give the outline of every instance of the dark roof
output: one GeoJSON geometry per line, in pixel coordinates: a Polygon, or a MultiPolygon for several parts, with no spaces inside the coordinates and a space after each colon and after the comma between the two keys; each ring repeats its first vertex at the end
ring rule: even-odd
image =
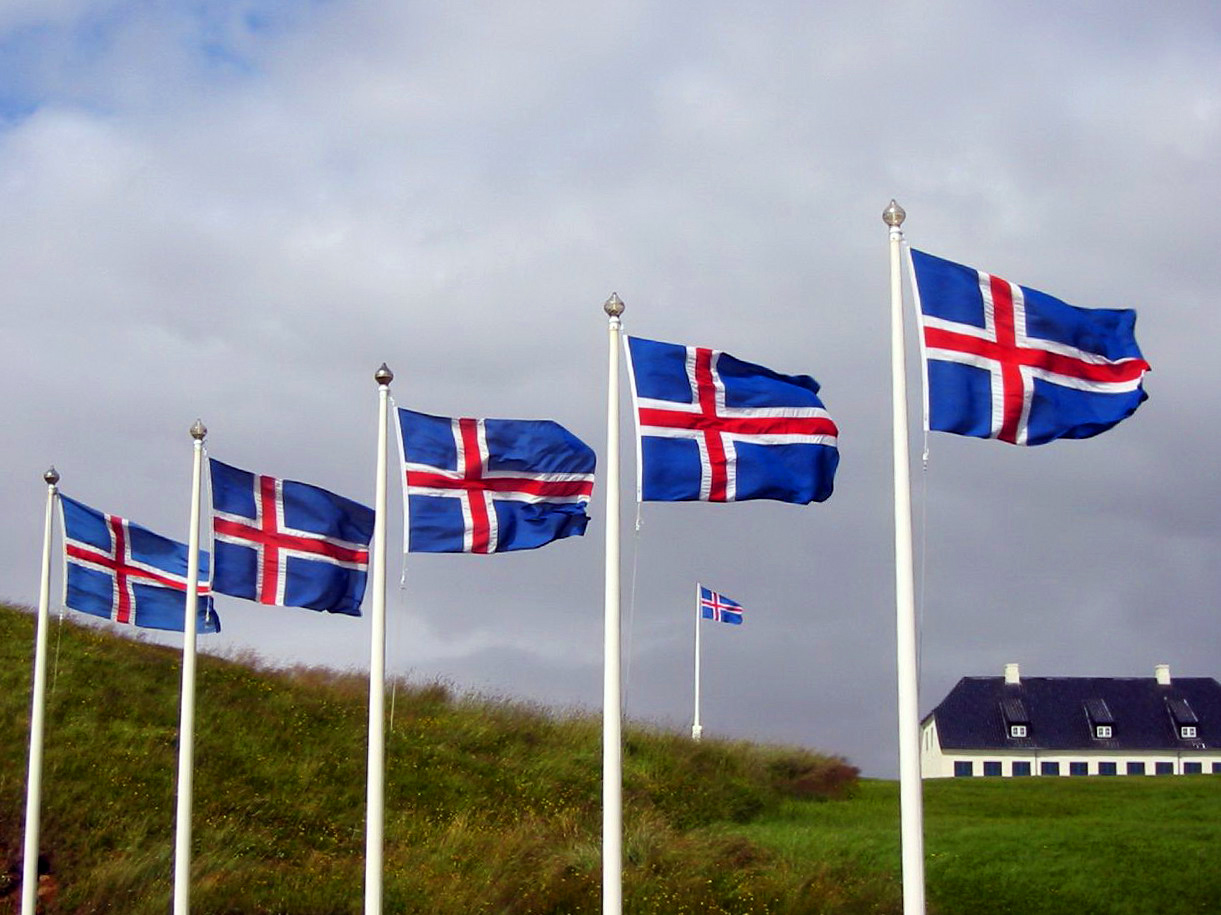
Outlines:
{"type": "Polygon", "coordinates": [[[1015,696],[1007,696],[1000,699],[1001,712],[1007,724],[1029,724],[1030,720],[1021,699],[1015,696]]]}
{"type": "Polygon", "coordinates": [[[942,749],[1005,749],[1081,750],[1086,749],[1139,750],[1211,749],[1221,747],[1221,683],[1212,678],[1176,678],[1168,685],[1158,684],[1155,678],[1109,678],[1023,677],[1018,684],[1007,684],[1003,677],[968,677],[961,679],[929,716],[936,719],[938,737],[942,749]],[[1028,724],[1026,738],[1008,737],[1010,723],[1028,724]],[[1094,736],[1097,724],[1112,726],[1112,738],[1099,739],[1094,736]],[[1197,738],[1181,738],[1179,728],[1186,724],[1197,728],[1197,738]]]}
{"type": "Polygon", "coordinates": [[[1090,698],[1085,700],[1085,710],[1092,724],[1113,725],[1115,720],[1105,700],[1101,698],[1090,698]]]}

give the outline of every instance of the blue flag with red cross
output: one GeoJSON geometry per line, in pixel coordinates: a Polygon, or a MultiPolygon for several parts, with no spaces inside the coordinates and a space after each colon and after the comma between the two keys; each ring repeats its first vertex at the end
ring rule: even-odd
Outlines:
{"type": "Polygon", "coordinates": [[[481,419],[436,416],[398,408],[406,521],[407,552],[460,552],[484,554],[536,548],[563,538],[583,535],[589,520],[586,511],[592,494],[596,458],[592,449],[561,425],[549,420],[481,419]]]}
{"type": "Polygon", "coordinates": [[[638,498],[645,501],[695,501],[725,502],[766,499],[805,504],[830,497],[839,459],[837,427],[819,398],[819,384],[808,375],[784,375],[717,350],[628,337],[628,356],[637,423],[638,498]]]}
{"type": "MultiPolygon", "coordinates": [[[[72,609],[121,624],[172,631],[184,630],[189,548],[116,515],[104,513],[61,494],[59,501],[64,539],[64,604],[72,609]]],[[[212,604],[208,582],[201,581],[197,588],[196,631],[201,633],[218,632],[221,626],[212,604]]],[[[208,553],[199,552],[199,578],[208,578],[208,553]]]]}
{"type": "Polygon", "coordinates": [[[213,509],[212,522],[215,559],[214,592],[271,605],[288,606],[359,616],[367,579],[369,552],[375,517],[373,509],[313,485],[249,472],[209,459],[213,509]]]}
{"type": "Polygon", "coordinates": [[[735,625],[741,625],[743,621],[744,609],[738,602],[700,584],[699,589],[700,618],[735,625]]]}
{"type": "Polygon", "coordinates": [[[1129,309],[1090,309],[1073,306],[1045,293],[912,249],[910,259],[922,330],[927,426],[931,430],[994,439],[1017,445],[1038,445],[1062,438],[1086,438],[1104,432],[1132,414],[1147,397],[1142,382],[1149,367],[1134,339],[1135,312],[1129,309]]]}

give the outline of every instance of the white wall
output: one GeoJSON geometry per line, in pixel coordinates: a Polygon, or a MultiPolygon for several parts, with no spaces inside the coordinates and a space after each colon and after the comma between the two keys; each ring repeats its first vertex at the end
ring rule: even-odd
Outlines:
{"type": "Polygon", "coordinates": [[[929,719],[921,728],[921,768],[923,779],[954,777],[954,764],[958,761],[972,761],[974,777],[983,777],[985,761],[1000,761],[1002,777],[1012,777],[1014,761],[1030,762],[1032,776],[1040,776],[1042,762],[1059,762],[1061,777],[1070,777],[1070,762],[1086,762],[1089,776],[1099,775],[1099,762],[1116,762],[1118,776],[1127,774],[1127,762],[1145,762],[1145,775],[1155,776],[1157,762],[1171,763],[1174,774],[1184,774],[1184,762],[1201,762],[1203,774],[1211,774],[1215,763],[1221,767],[1221,751],[1151,752],[1147,753],[1102,751],[1095,750],[1075,752],[1036,752],[1029,750],[941,751],[934,719],[929,719]]]}

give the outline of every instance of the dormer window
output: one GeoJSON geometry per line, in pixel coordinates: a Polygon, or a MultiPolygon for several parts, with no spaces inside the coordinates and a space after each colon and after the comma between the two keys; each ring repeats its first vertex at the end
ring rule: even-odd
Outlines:
{"type": "Polygon", "coordinates": [[[1029,733],[1029,716],[1021,699],[1014,697],[1007,697],[1000,702],[1000,708],[1009,738],[1027,738],[1029,733]]]}
{"type": "Polygon", "coordinates": [[[1105,700],[1098,698],[1085,701],[1085,709],[1093,737],[1101,740],[1112,739],[1114,735],[1114,728],[1115,720],[1105,700]]]}
{"type": "Polygon", "coordinates": [[[1183,698],[1171,698],[1166,701],[1167,709],[1174,724],[1180,739],[1198,739],[1198,717],[1190,706],[1187,700],[1183,698]]]}

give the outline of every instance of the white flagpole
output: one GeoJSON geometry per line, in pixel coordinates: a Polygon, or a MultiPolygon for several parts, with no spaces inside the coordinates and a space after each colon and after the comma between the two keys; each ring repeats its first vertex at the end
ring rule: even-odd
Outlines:
{"type": "Polygon", "coordinates": [[[183,625],[183,651],[180,714],[173,911],[174,915],[189,915],[191,851],[196,660],[196,643],[199,565],[199,531],[202,455],[207,429],[198,418],[189,430],[194,442],[190,520],[188,539],[188,566],[183,625]]]}
{"type": "Polygon", "coordinates": [[[697,582],[696,593],[695,616],[695,659],[694,714],[692,730],[692,740],[700,741],[702,733],[702,728],[700,720],[700,666],[701,654],[700,633],[701,629],[700,624],[701,617],[700,598],[701,585],[697,582]]]}
{"type": "Polygon", "coordinates": [[[41,789],[46,673],[47,633],[49,610],[51,552],[53,529],[53,512],[56,500],[59,475],[52,466],[43,476],[47,489],[38,614],[36,623],[34,675],[32,695],[22,886],[21,915],[34,915],[37,903],[41,789]]]}
{"type": "Polygon", "coordinates": [[[901,273],[902,224],[907,214],[893,199],[882,215],[889,229],[892,333],[892,385],[897,652],[898,705],[901,821],[901,850],[904,915],[921,915],[925,912],[922,798],[919,745],[917,645],[915,610],[904,324],[901,273]]]}
{"type": "Polygon", "coordinates": [[[371,619],[372,627],[370,655],[365,884],[365,915],[381,915],[383,897],[385,723],[385,639],[387,470],[387,415],[390,392],[389,386],[394,376],[384,362],[374,375],[379,387],[378,426],[375,496],[375,520],[371,561],[371,619]]]}
{"type": "Polygon", "coordinates": [[[619,915],[622,910],[622,793],[620,591],[619,368],[620,318],[625,306],[616,293],[612,293],[603,306],[608,318],[608,389],[607,398],[605,587],[604,636],[603,760],[602,915],[619,915]]]}

